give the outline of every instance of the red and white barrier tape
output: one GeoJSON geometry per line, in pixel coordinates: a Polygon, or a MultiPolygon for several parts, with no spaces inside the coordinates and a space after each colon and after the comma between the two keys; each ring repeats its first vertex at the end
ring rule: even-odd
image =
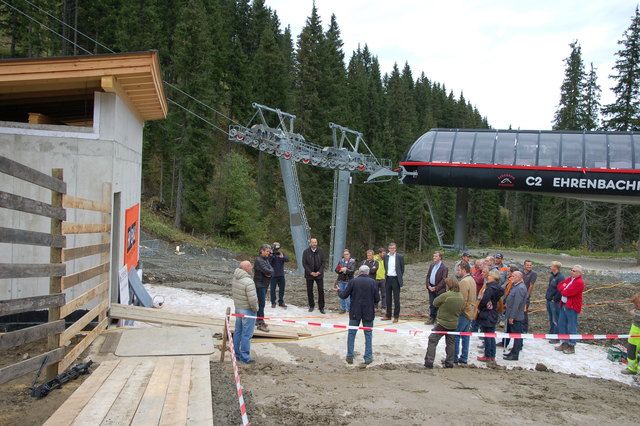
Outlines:
{"type": "Polygon", "coordinates": [[[399,334],[407,334],[412,336],[427,335],[433,333],[466,336],[472,336],[482,338],[507,338],[530,339],[580,340],[626,339],[632,337],[640,337],[640,335],[618,334],[544,334],[496,332],[492,333],[476,332],[443,331],[421,330],[405,330],[393,328],[381,328],[322,323],[318,322],[301,321],[289,319],[250,316],[241,314],[232,313],[231,316],[261,319],[273,321],[277,321],[290,324],[300,324],[325,328],[381,331],[399,334]]]}
{"type": "MultiPolygon", "coordinates": [[[[243,425],[246,426],[250,425],[248,418],[246,407],[244,400],[242,388],[238,371],[237,362],[233,340],[232,334],[230,330],[229,321],[229,317],[225,316],[225,320],[227,331],[234,373],[237,393],[243,425]]],[[[241,315],[235,315],[238,316],[243,316],[241,315]]]]}

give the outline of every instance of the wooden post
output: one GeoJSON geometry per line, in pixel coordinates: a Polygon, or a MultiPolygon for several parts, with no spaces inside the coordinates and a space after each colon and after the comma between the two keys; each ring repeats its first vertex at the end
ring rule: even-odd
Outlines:
{"type": "MultiPolygon", "coordinates": [[[[111,209],[113,209],[112,193],[112,187],[111,183],[104,183],[102,191],[102,202],[111,205],[111,209]]],[[[117,271],[116,259],[113,259],[108,270],[100,276],[99,282],[111,281],[110,280],[113,275],[111,271],[114,267],[117,271]]],[[[108,244],[112,241],[111,234],[119,231],[111,228],[111,232],[101,234],[101,244],[108,244]]],[[[102,223],[112,225],[112,214],[108,213],[101,214],[102,223]]],[[[101,255],[101,265],[109,261],[112,250],[109,252],[103,252],[101,255]]],[[[109,306],[103,311],[99,313],[98,320],[98,324],[105,319],[109,306]]],[[[103,295],[106,300],[110,300],[110,293],[112,286],[110,282],[109,287],[110,290],[103,295]]]]}
{"type": "MultiPolygon", "coordinates": [[[[49,288],[49,294],[55,294],[62,293],[61,281],[63,280],[58,276],[56,277],[50,277],[49,288]]],[[[58,247],[50,247],[50,264],[58,264],[62,263],[62,248],[58,247]]],[[[53,334],[48,337],[48,349],[53,350],[61,347],[61,333],[53,334]]],[[[46,367],[44,371],[44,376],[47,381],[52,379],[57,375],[58,363],[54,363],[46,367]]],[[[62,220],[51,218],[51,235],[62,235],[62,220]]],[[[63,193],[52,190],[51,195],[51,206],[61,208],[62,204],[63,193]]],[[[48,323],[60,320],[60,307],[57,306],[48,308],[48,323]]],[[[63,169],[57,168],[52,169],[52,177],[63,180],[63,169]]]]}
{"type": "Polygon", "coordinates": [[[224,362],[225,352],[227,348],[228,338],[228,333],[227,322],[226,318],[229,318],[231,309],[229,306],[226,310],[225,319],[225,324],[223,330],[223,337],[221,348],[220,362],[224,362]]]}

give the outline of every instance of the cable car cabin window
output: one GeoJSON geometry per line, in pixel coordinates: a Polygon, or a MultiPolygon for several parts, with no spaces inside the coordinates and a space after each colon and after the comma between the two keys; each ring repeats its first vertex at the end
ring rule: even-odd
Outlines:
{"type": "Polygon", "coordinates": [[[451,155],[452,147],[453,142],[457,132],[438,132],[437,136],[434,142],[433,154],[432,157],[431,162],[438,162],[449,163],[451,155]]]}
{"type": "Polygon", "coordinates": [[[605,134],[587,134],[585,137],[585,167],[590,168],[608,168],[607,159],[607,139],[605,134]]]}
{"type": "Polygon", "coordinates": [[[538,166],[547,167],[558,167],[560,164],[560,147],[561,135],[552,133],[541,133],[538,145],[538,166]]]}
{"type": "Polygon", "coordinates": [[[538,143],[539,133],[519,133],[516,148],[516,157],[515,164],[517,165],[536,166],[536,158],[538,147],[538,143]]]}
{"type": "Polygon", "coordinates": [[[426,162],[430,161],[432,145],[433,145],[433,139],[435,138],[436,132],[434,131],[430,131],[421,136],[413,145],[407,156],[406,160],[409,161],[422,162],[426,162]]]}
{"type": "Polygon", "coordinates": [[[481,132],[477,134],[473,156],[473,163],[478,164],[491,164],[492,162],[494,142],[495,140],[495,133],[491,132],[483,133],[485,132],[481,132]]]}
{"type": "Polygon", "coordinates": [[[634,160],[634,169],[639,169],[640,167],[640,134],[634,134],[636,135],[632,135],[633,144],[635,157],[634,160]]]}
{"type": "Polygon", "coordinates": [[[608,139],[609,149],[609,168],[626,169],[630,169],[633,167],[632,148],[632,142],[631,135],[609,135],[608,139]]]}
{"type": "Polygon", "coordinates": [[[564,134],[562,137],[562,162],[561,166],[568,167],[583,167],[583,134],[564,134]]]}
{"type": "Polygon", "coordinates": [[[514,158],[515,154],[515,147],[516,133],[498,133],[497,138],[495,145],[494,164],[505,165],[513,165],[514,158]]]}
{"type": "Polygon", "coordinates": [[[470,163],[474,139],[476,134],[475,132],[459,132],[456,137],[456,138],[453,150],[453,155],[451,161],[455,163],[470,163]]]}

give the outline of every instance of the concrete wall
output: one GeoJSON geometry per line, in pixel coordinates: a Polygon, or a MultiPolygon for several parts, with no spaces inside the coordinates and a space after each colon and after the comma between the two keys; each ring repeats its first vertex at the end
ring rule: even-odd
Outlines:
{"type": "MultiPolygon", "coordinates": [[[[94,103],[94,128],[50,125],[32,125],[24,123],[0,122],[0,154],[6,157],[47,174],[54,168],[63,168],[68,195],[113,203],[114,193],[120,193],[121,207],[118,211],[113,211],[112,222],[121,224],[114,230],[118,250],[112,250],[111,268],[117,272],[123,264],[124,238],[124,210],[140,202],[141,168],[143,122],[115,94],[96,92],[94,103]],[[112,183],[110,200],[102,200],[104,183],[112,183]]],[[[49,278],[30,278],[26,279],[0,279],[0,300],[27,297],[48,294],[49,278]]],[[[0,243],[0,263],[49,263],[49,248],[0,243]]],[[[50,232],[50,219],[0,208],[0,226],[43,232],[50,232]]],[[[50,191],[0,173],[0,190],[24,196],[41,201],[50,202],[50,191]]],[[[67,222],[101,223],[101,213],[81,210],[67,209],[67,222]]],[[[78,272],[100,263],[100,255],[67,262],[67,274],[78,272]]],[[[102,235],[97,234],[67,236],[67,248],[100,243],[102,235]]],[[[67,290],[67,302],[98,284],[98,277],[67,290]]]]}

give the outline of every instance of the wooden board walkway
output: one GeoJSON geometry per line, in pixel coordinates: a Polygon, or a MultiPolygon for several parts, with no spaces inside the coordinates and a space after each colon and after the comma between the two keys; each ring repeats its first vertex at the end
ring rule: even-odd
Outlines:
{"type": "Polygon", "coordinates": [[[209,356],[166,356],[164,357],[130,357],[103,362],[46,422],[47,426],[71,425],[213,425],[213,419],[209,356]]]}

